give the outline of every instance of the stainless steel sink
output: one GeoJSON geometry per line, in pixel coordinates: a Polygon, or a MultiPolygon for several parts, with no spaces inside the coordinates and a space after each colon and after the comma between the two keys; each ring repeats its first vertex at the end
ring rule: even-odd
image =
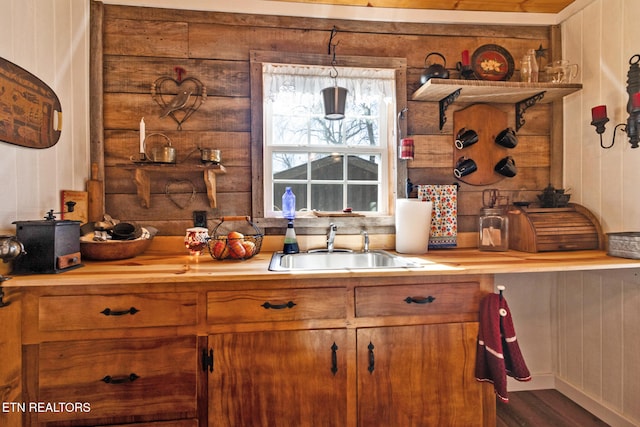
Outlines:
{"type": "Polygon", "coordinates": [[[417,267],[421,267],[421,265],[385,251],[377,250],[368,252],[311,252],[292,254],[274,253],[269,266],[269,270],[274,271],[328,270],[343,269],[380,269],[417,267]]]}

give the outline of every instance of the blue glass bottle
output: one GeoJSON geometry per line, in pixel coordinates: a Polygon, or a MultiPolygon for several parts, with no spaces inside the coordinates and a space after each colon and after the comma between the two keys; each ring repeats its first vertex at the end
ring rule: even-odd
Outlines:
{"type": "Polygon", "coordinates": [[[292,221],[295,217],[296,207],[296,195],[292,192],[291,187],[286,187],[285,191],[282,197],[282,209],[283,217],[292,221]]]}

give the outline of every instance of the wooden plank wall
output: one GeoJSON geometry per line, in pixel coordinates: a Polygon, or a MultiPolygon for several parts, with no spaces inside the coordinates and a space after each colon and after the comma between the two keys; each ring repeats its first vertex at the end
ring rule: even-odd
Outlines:
{"type": "MultiPolygon", "coordinates": [[[[326,52],[331,28],[335,26],[339,29],[337,55],[351,55],[407,58],[407,99],[418,88],[425,56],[435,50],[447,57],[447,68],[456,76],[455,65],[464,49],[472,51],[485,44],[497,44],[507,49],[518,63],[528,48],[549,47],[547,57],[551,58],[551,27],[396,23],[332,20],[177,10],[105,5],[103,26],[105,203],[107,212],[116,218],[153,225],[166,235],[181,235],[192,223],[192,210],[206,210],[210,219],[224,215],[246,215],[251,213],[251,173],[250,145],[251,125],[250,109],[249,50],[322,54],[326,52]],[[153,174],[151,207],[143,208],[138,200],[132,172],[122,167],[138,150],[138,123],[143,116],[148,133],[161,132],[168,136],[177,150],[178,162],[196,165],[199,161],[197,146],[221,149],[227,173],[218,177],[218,208],[208,208],[205,185],[198,171],[175,174],[153,174]],[[150,85],[161,76],[175,77],[175,66],[183,67],[189,76],[198,78],[206,86],[207,98],[198,111],[179,130],[171,118],[159,118],[160,108],[151,97],[150,85]],[[194,200],[187,204],[192,184],[198,193],[194,200]],[[182,210],[171,201],[171,197],[186,207],[182,210]],[[170,197],[165,194],[170,181],[170,197]]],[[[468,106],[458,102],[449,108],[447,123],[441,132],[438,127],[438,103],[408,101],[407,129],[416,141],[416,159],[408,162],[408,175],[414,184],[452,183],[453,111],[468,106]]],[[[522,197],[532,200],[550,181],[550,134],[552,105],[539,104],[526,111],[526,124],[519,132],[520,142],[514,152],[519,168],[518,176],[491,186],[513,194],[522,191],[522,197]]],[[[475,231],[484,187],[462,184],[460,190],[460,231],[475,231]]],[[[507,113],[510,125],[515,123],[515,107],[510,104],[497,104],[507,113]]]]}

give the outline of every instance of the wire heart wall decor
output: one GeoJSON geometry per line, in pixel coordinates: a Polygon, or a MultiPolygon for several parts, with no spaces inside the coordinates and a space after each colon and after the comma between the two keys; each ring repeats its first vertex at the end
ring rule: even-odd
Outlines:
{"type": "Polygon", "coordinates": [[[175,206],[182,210],[189,206],[194,200],[196,196],[196,188],[192,181],[184,179],[181,180],[171,179],[167,181],[165,188],[165,195],[175,206]]]}
{"type": "Polygon", "coordinates": [[[197,111],[207,97],[206,88],[201,81],[193,77],[182,78],[183,69],[176,67],[177,79],[169,76],[164,76],[157,79],[151,86],[151,94],[153,99],[162,109],[160,117],[170,116],[178,125],[178,130],[182,130],[182,125],[193,113],[197,111]]]}

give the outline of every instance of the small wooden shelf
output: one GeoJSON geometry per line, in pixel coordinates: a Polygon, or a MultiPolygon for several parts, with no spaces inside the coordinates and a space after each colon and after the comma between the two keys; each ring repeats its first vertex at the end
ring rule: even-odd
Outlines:
{"type": "Polygon", "coordinates": [[[582,89],[582,84],[532,83],[474,80],[430,79],[412,94],[411,100],[440,102],[440,130],[446,121],[445,113],[448,105],[456,101],[471,103],[516,103],[516,131],[524,124],[523,113],[537,102],[544,103],[550,103],[582,89]]]}
{"type": "Polygon", "coordinates": [[[134,171],[134,181],[136,184],[138,197],[140,198],[142,207],[146,208],[150,208],[150,197],[151,193],[150,186],[150,174],[155,173],[170,173],[190,172],[200,169],[203,173],[203,179],[205,183],[210,206],[215,209],[217,205],[216,186],[216,174],[226,174],[226,169],[221,165],[208,164],[196,165],[187,165],[156,163],[137,163],[135,164],[123,164],[115,165],[123,168],[134,171]]]}

